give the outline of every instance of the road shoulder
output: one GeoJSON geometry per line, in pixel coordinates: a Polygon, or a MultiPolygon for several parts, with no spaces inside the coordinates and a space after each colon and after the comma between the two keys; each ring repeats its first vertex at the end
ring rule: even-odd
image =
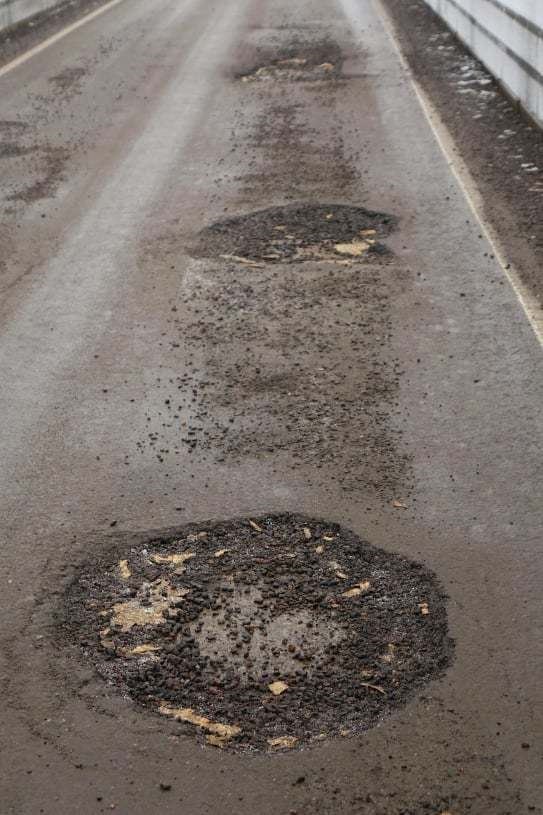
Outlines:
{"type": "Polygon", "coordinates": [[[382,0],[393,26],[403,54],[416,79],[431,101],[448,131],[480,194],[485,216],[500,243],[507,246],[507,260],[516,267],[523,282],[541,303],[543,299],[543,222],[540,216],[543,199],[543,134],[505,94],[480,63],[422,0],[406,3],[401,0],[382,0]]]}
{"type": "Polygon", "coordinates": [[[108,0],[66,0],[0,31],[0,68],[59,32],[64,28],[76,22],[86,15],[106,4],[108,0]]]}

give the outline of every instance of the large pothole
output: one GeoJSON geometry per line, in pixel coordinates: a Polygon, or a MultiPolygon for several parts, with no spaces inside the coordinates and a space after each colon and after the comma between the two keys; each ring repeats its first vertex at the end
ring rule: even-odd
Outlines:
{"type": "Polygon", "coordinates": [[[433,574],[418,564],[374,547],[338,525],[298,516],[277,516],[185,527],[175,536],[127,548],[98,569],[95,560],[82,568],[68,591],[62,617],[63,634],[79,645],[85,657],[93,662],[100,675],[150,711],[177,721],[182,729],[222,748],[269,750],[291,749],[335,735],[347,736],[373,726],[386,713],[404,702],[421,686],[444,671],[450,659],[452,645],[447,633],[445,600],[433,574]]]}
{"type": "Polygon", "coordinates": [[[391,215],[355,206],[335,204],[296,204],[271,208],[244,215],[225,219],[211,225],[200,232],[197,243],[193,248],[193,253],[198,256],[224,258],[248,264],[312,261],[330,261],[346,263],[387,255],[389,251],[382,241],[393,229],[396,220],[391,215]]]}

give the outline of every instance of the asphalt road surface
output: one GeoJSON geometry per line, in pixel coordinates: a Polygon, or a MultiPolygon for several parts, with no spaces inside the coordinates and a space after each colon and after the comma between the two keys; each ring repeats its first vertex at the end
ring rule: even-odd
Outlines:
{"type": "Polygon", "coordinates": [[[207,813],[417,815],[513,815],[541,811],[541,585],[541,460],[543,381],[541,346],[513,276],[498,260],[428,122],[378,5],[368,0],[253,0],[124,0],[0,75],[0,289],[1,609],[1,813],[207,813]],[[58,635],[68,613],[64,594],[83,562],[102,564],[125,546],[140,547],[155,534],[212,519],[257,518],[282,511],[336,522],[377,547],[420,563],[435,574],[448,598],[448,626],[455,648],[449,666],[365,731],[320,738],[300,749],[238,752],[205,745],[181,723],[154,715],[97,675],[85,648],[58,635]],[[391,215],[380,255],[369,236],[334,239],[340,204],[391,215]]]}

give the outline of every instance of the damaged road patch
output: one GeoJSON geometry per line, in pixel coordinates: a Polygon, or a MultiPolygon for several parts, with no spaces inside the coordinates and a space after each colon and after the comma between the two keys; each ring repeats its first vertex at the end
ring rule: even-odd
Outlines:
{"type": "Polygon", "coordinates": [[[365,258],[387,255],[389,251],[382,242],[395,226],[394,216],[355,206],[335,204],[296,204],[271,208],[222,220],[202,230],[193,252],[195,256],[216,257],[248,264],[314,261],[331,261],[342,262],[359,261],[365,258]]]}
{"type": "Polygon", "coordinates": [[[262,49],[262,53],[258,55],[255,61],[257,64],[240,74],[238,78],[243,82],[277,81],[282,82],[318,82],[336,80],[341,76],[343,58],[340,49],[336,43],[326,40],[315,43],[300,40],[296,40],[289,45],[284,45],[274,50],[270,49],[262,49]]]}
{"type": "Polygon", "coordinates": [[[180,528],[175,536],[125,548],[122,553],[130,568],[129,578],[120,577],[117,558],[97,570],[96,561],[83,565],[66,594],[60,622],[61,636],[76,646],[83,658],[91,660],[100,676],[145,709],[176,722],[186,735],[195,734],[207,743],[220,748],[273,751],[291,749],[333,736],[354,734],[373,726],[381,717],[408,700],[417,689],[446,670],[453,648],[447,633],[445,599],[433,574],[421,565],[376,548],[334,523],[287,514],[180,528]],[[183,572],[172,571],[168,556],[190,547],[193,553],[183,572]],[[424,616],[419,611],[423,604],[431,611],[424,616]]]}
{"type": "Polygon", "coordinates": [[[333,62],[325,62],[314,65],[307,59],[303,57],[291,57],[275,61],[270,65],[259,67],[251,73],[240,77],[243,82],[270,80],[281,81],[318,81],[327,80],[337,76],[337,69],[333,62]]]}

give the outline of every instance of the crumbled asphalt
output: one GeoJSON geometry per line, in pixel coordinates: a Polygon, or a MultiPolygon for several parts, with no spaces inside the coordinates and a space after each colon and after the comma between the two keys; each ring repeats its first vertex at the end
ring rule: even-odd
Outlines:
{"type": "Polygon", "coordinates": [[[363,208],[341,204],[315,203],[276,207],[244,215],[232,217],[211,225],[202,231],[194,250],[195,255],[276,263],[285,261],[300,262],[307,260],[334,259],[339,261],[387,254],[387,248],[379,241],[391,232],[396,221],[391,215],[370,211],[363,208]]]}
{"type": "MultiPolygon", "coordinates": [[[[376,548],[336,524],[294,515],[283,515],[181,528],[174,537],[159,539],[119,553],[121,560],[105,564],[102,558],[85,563],[68,591],[58,634],[59,643],[77,643],[82,660],[94,665],[103,678],[152,712],[192,711],[214,722],[240,729],[218,743],[233,749],[277,749],[301,746],[333,736],[355,734],[372,726],[447,668],[453,645],[447,633],[445,599],[433,575],[421,565],[376,548]],[[157,589],[162,607],[160,622],[141,623],[157,589]],[[126,621],[123,613],[137,613],[126,621]]],[[[187,714],[181,721],[182,732],[205,734],[205,727],[194,726],[187,714]]]]}
{"type": "Polygon", "coordinates": [[[336,81],[341,78],[344,58],[341,48],[332,38],[321,37],[315,38],[291,36],[287,42],[279,37],[275,43],[271,37],[269,42],[254,49],[250,57],[245,57],[246,66],[233,75],[242,81],[307,82],[327,82],[336,81]]]}
{"type": "Polygon", "coordinates": [[[392,262],[341,266],[334,264],[273,265],[254,268],[220,260],[213,266],[211,288],[204,279],[194,281],[189,292],[170,313],[163,342],[165,353],[165,372],[158,371],[153,385],[162,405],[157,409],[146,409],[147,437],[137,442],[139,451],[151,450],[169,473],[188,468],[185,455],[218,464],[254,457],[278,467],[277,456],[289,456],[285,466],[294,472],[311,464],[315,480],[325,471],[330,489],[336,484],[355,494],[368,489],[386,500],[409,493],[411,475],[409,454],[403,446],[400,424],[395,421],[397,396],[402,370],[390,351],[390,280],[401,274],[392,262]],[[337,371],[343,362],[353,373],[349,380],[337,371]],[[183,356],[183,369],[177,374],[174,363],[183,356]],[[364,454],[357,447],[359,438],[364,437],[364,454]],[[170,428],[180,428],[172,439],[170,428]]]}

